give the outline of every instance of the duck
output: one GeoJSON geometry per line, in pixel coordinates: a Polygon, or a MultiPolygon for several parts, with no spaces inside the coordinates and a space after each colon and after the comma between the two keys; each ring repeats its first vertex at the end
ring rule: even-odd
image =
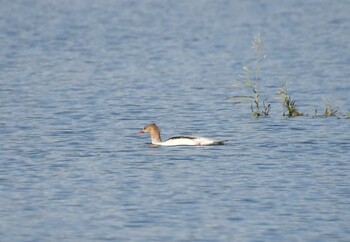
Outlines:
{"type": "Polygon", "coordinates": [[[225,141],[226,140],[215,140],[208,138],[196,136],[174,136],[162,142],[160,129],[155,123],[151,123],[146,125],[143,129],[136,133],[139,134],[150,133],[152,145],[161,146],[197,146],[218,145],[223,145],[225,141]]]}

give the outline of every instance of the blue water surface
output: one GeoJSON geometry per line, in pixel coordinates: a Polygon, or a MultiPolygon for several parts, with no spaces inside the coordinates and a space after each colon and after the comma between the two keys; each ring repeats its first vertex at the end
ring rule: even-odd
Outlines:
{"type": "Polygon", "coordinates": [[[350,70],[350,2],[345,0],[247,1],[231,0],[166,1],[160,0],[134,1],[94,1],[90,0],[32,1],[13,0],[0,5],[0,241],[294,241],[350,241],[350,122],[349,116],[350,70]],[[252,118],[249,102],[238,105],[224,99],[232,95],[249,94],[249,90],[232,87],[245,65],[253,69],[257,57],[251,42],[258,33],[263,37],[266,56],[261,65],[258,87],[263,101],[266,97],[271,104],[270,118],[252,118]],[[225,146],[193,147],[150,147],[150,137],[134,135],[148,122],[158,122],[164,138],[180,134],[192,134],[228,140],[225,146]],[[275,99],[277,91],[287,80],[289,91],[303,117],[285,118],[281,102],[275,99]],[[329,99],[338,110],[337,117],[322,117],[324,103],[321,98],[329,99]],[[316,108],[319,116],[313,118],[316,108]]]}

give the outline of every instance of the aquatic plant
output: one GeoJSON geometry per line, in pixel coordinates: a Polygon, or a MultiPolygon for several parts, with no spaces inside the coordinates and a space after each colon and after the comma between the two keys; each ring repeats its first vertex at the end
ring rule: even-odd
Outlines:
{"type": "Polygon", "coordinates": [[[258,33],[254,38],[252,42],[252,48],[255,52],[257,56],[255,66],[253,70],[247,67],[248,66],[243,66],[244,74],[239,75],[239,78],[236,83],[231,86],[238,87],[242,87],[248,89],[253,94],[249,95],[236,95],[228,97],[226,100],[235,99],[234,104],[239,104],[245,102],[251,102],[251,108],[252,116],[256,117],[265,116],[269,116],[270,109],[271,107],[270,103],[267,103],[267,97],[261,103],[260,96],[261,98],[259,87],[259,82],[260,78],[259,78],[262,61],[266,58],[266,54],[264,50],[263,42],[263,38],[258,33]]]}
{"type": "MultiPolygon", "coordinates": [[[[255,117],[268,117],[270,112],[271,106],[267,97],[262,99],[260,87],[260,80],[261,82],[260,73],[262,64],[267,55],[264,49],[264,41],[259,32],[254,38],[252,42],[252,48],[256,55],[255,65],[252,69],[246,66],[243,66],[243,74],[238,75],[238,78],[232,86],[241,88],[241,94],[228,97],[226,100],[234,100],[232,104],[240,104],[246,102],[250,103],[251,114],[255,117]]],[[[282,101],[283,109],[283,116],[293,117],[305,115],[297,109],[296,101],[292,99],[287,87],[287,81],[278,91],[278,95],[275,99],[282,101]]],[[[350,110],[345,114],[339,114],[339,108],[334,104],[334,100],[325,98],[323,98],[324,107],[322,114],[318,115],[318,110],[315,108],[313,117],[330,117],[335,116],[339,118],[344,117],[350,120],[350,110]]]]}
{"type": "Polygon", "coordinates": [[[346,119],[350,119],[350,111],[348,111],[345,115],[346,119]]]}
{"type": "Polygon", "coordinates": [[[292,100],[291,96],[288,92],[287,87],[287,81],[284,86],[280,88],[280,89],[278,92],[278,97],[275,99],[280,100],[283,102],[283,106],[285,109],[284,113],[283,111],[283,116],[293,117],[297,116],[301,116],[304,114],[300,112],[299,112],[296,107],[296,101],[294,100],[292,100]]]}
{"type": "Polygon", "coordinates": [[[324,112],[323,112],[325,117],[327,117],[336,116],[336,115],[339,110],[339,108],[335,106],[335,101],[332,99],[324,98],[323,96],[322,100],[323,98],[324,106],[324,112]]]}
{"type": "Polygon", "coordinates": [[[337,116],[338,111],[339,113],[339,108],[335,106],[335,102],[334,99],[330,99],[323,97],[322,98],[324,105],[323,113],[320,115],[318,115],[318,111],[316,107],[314,113],[313,117],[315,118],[318,117],[332,117],[337,116]]]}

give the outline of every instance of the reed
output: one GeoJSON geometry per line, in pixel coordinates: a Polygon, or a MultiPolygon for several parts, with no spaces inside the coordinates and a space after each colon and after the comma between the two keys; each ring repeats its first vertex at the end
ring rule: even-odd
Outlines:
{"type": "Polygon", "coordinates": [[[244,74],[239,75],[239,79],[231,86],[238,87],[248,89],[251,94],[249,95],[234,95],[227,98],[226,100],[235,99],[234,104],[239,104],[245,102],[249,102],[251,110],[252,116],[257,117],[263,116],[265,117],[269,116],[271,105],[266,101],[269,99],[265,98],[262,102],[261,100],[261,96],[259,88],[260,75],[261,65],[263,61],[266,57],[266,52],[265,54],[263,43],[263,39],[259,33],[253,38],[252,44],[252,48],[255,52],[256,56],[255,66],[254,69],[251,69],[246,66],[243,66],[244,74]]]}
{"type": "Polygon", "coordinates": [[[324,111],[323,113],[325,117],[329,117],[336,116],[339,110],[339,108],[335,106],[335,101],[334,99],[330,99],[323,97],[322,100],[323,98],[324,106],[324,111]]]}
{"type": "Polygon", "coordinates": [[[347,119],[350,119],[350,111],[348,111],[345,115],[346,120],[347,119]]]}
{"type": "Polygon", "coordinates": [[[291,96],[288,92],[287,87],[287,82],[286,82],[283,87],[282,86],[278,92],[278,97],[275,99],[280,100],[284,103],[283,104],[284,109],[283,116],[293,117],[297,116],[301,116],[304,114],[300,112],[299,112],[296,107],[296,101],[294,100],[292,100],[291,96]]]}
{"type": "MultiPolygon", "coordinates": [[[[250,103],[251,114],[255,117],[268,117],[270,112],[271,106],[267,97],[266,98],[262,98],[260,86],[261,77],[260,79],[261,66],[267,55],[264,49],[264,41],[259,32],[254,38],[252,42],[252,48],[256,54],[256,58],[253,69],[243,65],[243,74],[238,75],[238,78],[232,86],[235,87],[239,87],[241,94],[231,96],[225,99],[227,100],[234,100],[232,104],[250,103]]],[[[275,99],[282,101],[283,109],[283,116],[294,117],[305,115],[297,109],[296,102],[291,96],[288,91],[287,82],[282,86],[277,93],[278,95],[275,99]]],[[[325,98],[323,98],[324,108],[321,115],[317,115],[319,110],[315,109],[313,117],[330,117],[335,116],[339,118],[345,116],[345,118],[350,119],[350,110],[344,115],[339,115],[339,109],[335,104],[334,100],[325,98]]]]}
{"type": "MultiPolygon", "coordinates": [[[[335,117],[341,118],[336,114],[339,114],[339,109],[336,105],[335,107],[335,100],[333,99],[331,99],[323,97],[322,98],[324,105],[323,111],[321,115],[318,115],[318,111],[316,107],[315,109],[313,117],[315,118],[320,117],[335,117]]],[[[347,116],[346,114],[345,117],[347,116]]]]}

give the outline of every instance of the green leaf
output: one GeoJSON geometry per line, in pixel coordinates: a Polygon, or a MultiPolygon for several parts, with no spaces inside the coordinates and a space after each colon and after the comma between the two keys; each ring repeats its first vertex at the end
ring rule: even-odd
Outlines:
{"type": "Polygon", "coordinates": [[[260,115],[260,113],[256,111],[257,112],[253,112],[252,115],[252,116],[257,117],[261,116],[260,115]]]}
{"type": "Polygon", "coordinates": [[[243,69],[249,73],[250,73],[254,72],[247,67],[247,66],[243,66],[243,69]]]}
{"type": "Polygon", "coordinates": [[[252,84],[248,82],[244,82],[244,87],[251,88],[252,86],[252,84]]]}
{"type": "Polygon", "coordinates": [[[236,84],[233,84],[230,86],[235,87],[240,87],[242,85],[238,83],[234,83],[236,84]]]}

